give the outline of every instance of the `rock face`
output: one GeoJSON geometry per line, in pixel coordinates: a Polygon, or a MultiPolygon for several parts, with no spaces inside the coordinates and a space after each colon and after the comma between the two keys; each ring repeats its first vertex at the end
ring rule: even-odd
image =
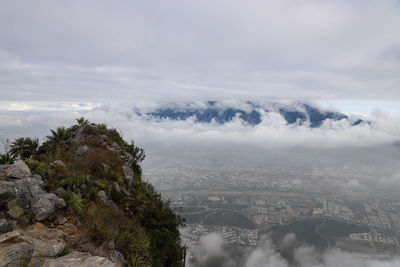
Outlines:
{"type": "Polygon", "coordinates": [[[134,179],[134,174],[133,170],[129,167],[125,165],[123,165],[124,178],[129,188],[132,184],[134,179]]]}
{"type": "Polygon", "coordinates": [[[0,180],[0,205],[16,199],[18,200],[18,204],[22,207],[29,205],[33,196],[44,193],[40,186],[44,183],[40,177],[35,178],[29,177],[16,180],[12,180],[8,181],[0,180]]]}
{"type": "MultiPolygon", "coordinates": [[[[53,258],[60,255],[64,250],[65,246],[65,242],[55,239],[44,239],[42,240],[34,237],[27,232],[20,230],[17,230],[0,235],[0,267],[5,266],[22,266],[29,263],[29,266],[41,266],[45,260],[53,258]]],[[[47,231],[47,228],[43,225],[43,226],[47,231]]],[[[43,236],[39,237],[43,239],[43,236]]]]}
{"type": "Polygon", "coordinates": [[[47,240],[45,241],[37,239],[32,239],[32,243],[35,249],[34,253],[34,257],[35,255],[43,257],[54,257],[60,255],[64,250],[65,246],[66,245],[62,243],[54,240],[47,240]]]}
{"type": "Polygon", "coordinates": [[[0,181],[0,205],[16,197],[17,195],[17,189],[14,182],[12,181],[0,181]]]}
{"type": "Polygon", "coordinates": [[[115,267],[116,265],[107,259],[102,257],[97,256],[93,256],[89,253],[79,252],[74,252],[69,254],[62,257],[56,258],[57,259],[46,260],[42,266],[43,267],[61,267],[65,266],[72,267],[115,267]]]}
{"type": "Polygon", "coordinates": [[[11,178],[15,178],[19,179],[26,178],[31,176],[31,173],[28,166],[26,165],[24,161],[20,160],[17,160],[6,172],[7,176],[11,178]]]}
{"type": "Polygon", "coordinates": [[[33,250],[33,246],[30,244],[26,242],[18,242],[20,243],[11,244],[4,246],[0,248],[0,267],[18,267],[23,266],[22,264],[25,260],[29,259],[32,254],[33,250]]]}
{"type": "Polygon", "coordinates": [[[51,193],[44,193],[46,194],[41,194],[36,196],[32,199],[31,206],[35,216],[36,221],[41,221],[47,218],[51,215],[56,211],[56,209],[65,207],[66,205],[65,201],[62,199],[57,197],[55,194],[51,193]]]}

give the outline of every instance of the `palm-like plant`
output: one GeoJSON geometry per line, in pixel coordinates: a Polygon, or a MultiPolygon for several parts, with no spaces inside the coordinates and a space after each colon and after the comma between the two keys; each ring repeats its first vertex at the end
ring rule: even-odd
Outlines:
{"type": "Polygon", "coordinates": [[[18,157],[24,158],[28,158],[34,154],[37,150],[39,146],[39,139],[37,138],[32,138],[28,137],[28,138],[21,137],[13,141],[10,147],[10,154],[15,157],[20,156],[18,157]]]}
{"type": "Polygon", "coordinates": [[[79,126],[84,126],[88,124],[89,124],[89,120],[88,120],[83,117],[81,117],[77,119],[76,120],[79,126]]]}
{"type": "Polygon", "coordinates": [[[67,129],[64,127],[59,127],[55,130],[50,129],[51,135],[46,136],[48,142],[55,145],[56,146],[61,146],[67,143],[67,142],[71,136],[71,132],[67,129]]]}
{"type": "Polygon", "coordinates": [[[80,194],[77,194],[73,193],[69,199],[68,204],[74,209],[79,212],[83,211],[84,207],[82,198],[81,198],[80,194]]]}
{"type": "Polygon", "coordinates": [[[11,155],[11,154],[7,152],[8,153],[1,154],[0,157],[0,164],[13,164],[15,160],[15,157],[11,155]]]}

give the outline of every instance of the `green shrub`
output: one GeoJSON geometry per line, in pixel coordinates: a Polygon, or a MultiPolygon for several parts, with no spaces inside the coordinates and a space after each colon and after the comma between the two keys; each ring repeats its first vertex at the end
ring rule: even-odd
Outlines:
{"type": "Polygon", "coordinates": [[[93,136],[97,136],[99,133],[99,132],[98,128],[93,126],[89,124],[84,126],[83,127],[82,132],[85,136],[89,136],[89,135],[93,136]]]}
{"type": "Polygon", "coordinates": [[[141,257],[137,255],[134,255],[127,259],[126,263],[128,267],[151,267],[151,265],[146,263],[146,261],[141,257]]]}
{"type": "Polygon", "coordinates": [[[78,194],[72,193],[68,201],[68,205],[75,210],[79,212],[82,212],[84,207],[83,202],[83,201],[80,195],[78,194]]]}
{"type": "Polygon", "coordinates": [[[25,159],[24,161],[27,165],[32,173],[37,174],[43,176],[48,169],[48,165],[45,163],[29,158],[30,159],[25,159]]]}
{"type": "Polygon", "coordinates": [[[62,180],[61,179],[60,185],[74,193],[83,197],[88,198],[90,197],[95,189],[93,185],[93,180],[87,175],[78,174],[74,174],[62,180]]]}
{"type": "Polygon", "coordinates": [[[114,170],[122,166],[122,161],[118,155],[109,150],[102,147],[91,147],[82,157],[78,159],[74,159],[74,161],[70,163],[71,167],[77,171],[90,175],[98,179],[105,178],[110,178],[110,172],[105,170],[105,164],[110,170],[114,170]]]}
{"type": "Polygon", "coordinates": [[[110,174],[111,180],[115,181],[119,184],[122,185],[124,182],[124,177],[123,173],[122,168],[116,168],[118,169],[114,169],[110,171],[110,174]]]}

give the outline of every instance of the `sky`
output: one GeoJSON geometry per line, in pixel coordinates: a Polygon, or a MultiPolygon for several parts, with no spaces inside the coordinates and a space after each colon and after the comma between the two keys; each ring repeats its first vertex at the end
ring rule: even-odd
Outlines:
{"type": "Polygon", "coordinates": [[[337,0],[333,1],[303,0],[298,1],[280,0],[260,1],[216,0],[192,1],[177,0],[163,1],[75,1],[40,0],[36,1],[3,0],[0,4],[0,110],[49,110],[88,109],[107,103],[121,101],[179,101],[227,99],[277,101],[286,100],[305,100],[327,103],[354,112],[364,113],[375,107],[400,114],[400,2],[396,0],[337,0]]]}

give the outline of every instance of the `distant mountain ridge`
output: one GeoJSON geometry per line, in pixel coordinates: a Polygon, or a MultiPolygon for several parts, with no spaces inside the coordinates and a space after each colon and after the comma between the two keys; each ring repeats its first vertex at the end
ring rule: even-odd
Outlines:
{"type": "Polygon", "coordinates": [[[325,120],[330,119],[336,121],[344,119],[348,120],[353,126],[366,122],[360,118],[351,120],[347,115],[336,111],[323,110],[310,104],[302,103],[295,103],[289,104],[275,103],[263,105],[253,103],[248,101],[240,103],[227,103],[215,101],[209,101],[200,103],[191,103],[183,104],[171,103],[153,110],[142,113],[138,112],[140,116],[146,116],[151,119],[157,119],[162,120],[166,119],[175,120],[185,120],[189,118],[194,118],[197,123],[210,123],[214,121],[219,124],[224,124],[230,122],[237,117],[246,123],[253,126],[260,124],[264,113],[276,112],[282,115],[288,124],[295,124],[302,125],[307,124],[312,128],[316,128],[321,126],[325,120]]]}

